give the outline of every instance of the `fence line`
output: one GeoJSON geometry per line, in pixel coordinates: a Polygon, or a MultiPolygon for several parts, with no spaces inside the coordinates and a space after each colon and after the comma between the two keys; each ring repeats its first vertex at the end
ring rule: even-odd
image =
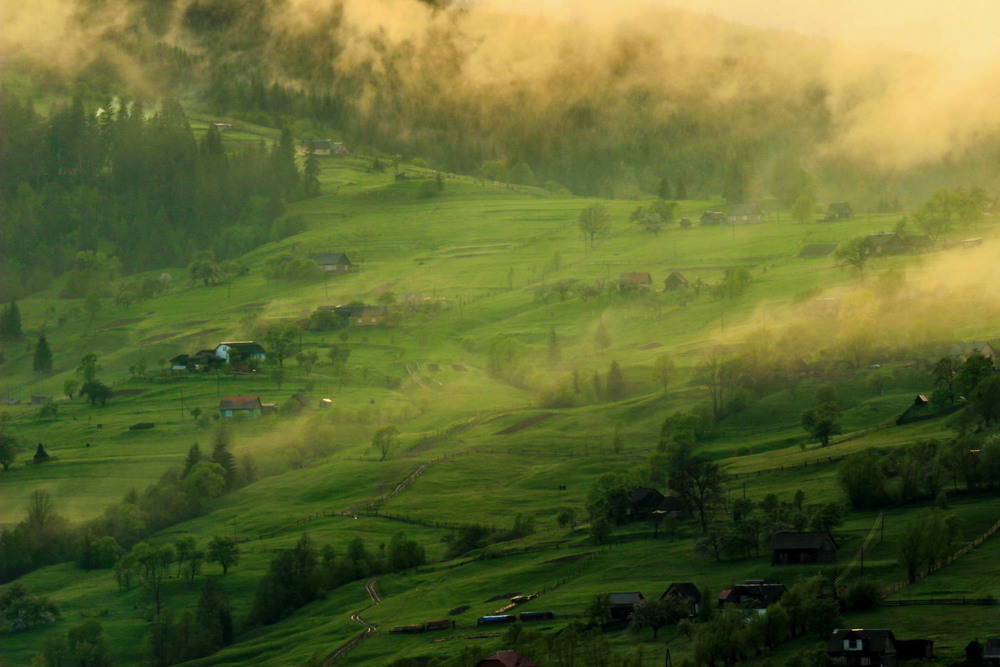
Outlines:
{"type": "Polygon", "coordinates": [[[936,563],[924,573],[916,575],[913,582],[906,580],[902,580],[890,586],[884,590],[882,598],[885,598],[913,583],[930,575],[946,566],[951,564],[974,549],[979,546],[1000,529],[1000,519],[975,540],[967,544],[955,553],[936,563]]]}

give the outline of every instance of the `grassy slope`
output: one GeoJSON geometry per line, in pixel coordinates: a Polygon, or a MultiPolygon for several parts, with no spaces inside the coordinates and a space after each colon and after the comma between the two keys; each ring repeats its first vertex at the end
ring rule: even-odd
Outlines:
{"type": "MultiPolygon", "coordinates": [[[[20,304],[27,329],[45,328],[56,355],[56,371],[44,379],[31,374],[29,349],[9,350],[0,385],[16,393],[58,395],[81,355],[95,350],[118,389],[144,390],[99,410],[63,399],[58,422],[37,423],[31,406],[8,407],[12,428],[61,458],[52,466],[18,466],[0,477],[0,524],[18,521],[28,492],[50,489],[62,513],[75,520],[93,516],[132,487],[140,488],[180,461],[190,442],[209,438],[181,408],[213,409],[219,395],[253,393],[281,402],[298,387],[336,400],[329,413],[297,419],[266,419],[236,427],[237,453],[253,452],[269,477],[216,502],[211,513],[154,537],[160,542],[188,532],[204,543],[214,534],[263,535],[224,582],[242,615],[270,555],[259,549],[290,546],[303,530],[340,547],[360,533],[372,549],[401,529],[425,544],[433,570],[383,578],[384,603],[365,615],[382,626],[437,619],[459,605],[470,605],[455,634],[467,633],[476,616],[500,606],[485,599],[506,592],[550,589],[528,608],[578,614],[592,595],[610,588],[657,594],[672,580],[692,580],[717,589],[747,577],[792,577],[811,573],[773,570],[765,557],[721,564],[692,559],[689,527],[671,541],[640,540],[595,550],[581,534],[556,530],[552,519],[558,506],[581,506],[592,477],[611,468],[639,464],[652,449],[663,414],[701,400],[698,388],[683,384],[666,396],[650,383],[648,366],[656,355],[668,349],[687,372],[710,337],[761,316],[757,303],[783,304],[796,295],[845,279],[831,259],[796,259],[801,244],[839,241],[893,224],[887,218],[803,226],[778,218],[754,227],[671,229],[654,238],[624,223],[635,202],[608,202],[615,229],[587,251],[572,221],[589,201],[449,176],[444,198],[418,199],[416,181],[394,182],[391,174],[367,174],[362,160],[324,160],[324,196],[293,207],[309,224],[308,232],[256,250],[245,258],[251,274],[219,287],[186,287],[183,270],[173,270],[175,288],[159,298],[124,309],[109,302],[88,328],[72,303],[45,293],[20,304]],[[163,358],[248,334],[253,323],[302,318],[318,305],[368,299],[389,288],[398,294],[447,299],[442,313],[405,320],[397,329],[349,332],[351,379],[343,383],[320,364],[307,379],[288,361],[292,377],[280,389],[268,378],[190,376],[178,379],[123,379],[141,357],[154,367],[163,358]],[[485,372],[485,344],[497,334],[516,336],[533,349],[528,381],[537,386],[577,366],[585,379],[617,358],[632,386],[632,398],[620,403],[556,411],[556,417],[508,436],[496,433],[534,414],[534,393],[492,380],[485,372]],[[531,289],[543,280],[612,278],[625,271],[651,271],[657,283],[673,268],[714,283],[726,265],[750,266],[754,280],[746,296],[727,306],[704,296],[684,308],[670,294],[627,302],[605,299],[537,302],[531,289]],[[516,510],[536,515],[539,533],[498,551],[524,546],[547,547],[546,551],[442,567],[444,530],[375,517],[317,516],[355,506],[385,492],[425,462],[430,465],[408,490],[384,506],[384,511],[432,522],[473,521],[506,526],[516,510]],[[361,270],[310,286],[265,281],[260,262],[279,251],[302,255],[314,250],[345,250],[361,270]],[[312,419],[330,425],[333,453],[301,467],[291,447],[302,442],[312,419]],[[403,441],[391,460],[377,464],[367,444],[372,431],[384,422],[401,424],[403,441]],[[552,367],[542,360],[550,326],[563,340],[563,363],[552,367]],[[473,427],[427,445],[420,439],[472,419],[473,427]],[[607,350],[594,345],[591,332],[602,317],[613,341],[607,350]],[[627,445],[620,455],[610,451],[613,424],[622,422],[627,445]],[[137,421],[156,421],[153,431],[128,432],[126,426],[137,421]],[[565,555],[594,552],[579,562],[547,562],[565,555]],[[385,376],[403,380],[396,390],[386,389],[385,376]]],[[[821,451],[802,451],[798,414],[813,402],[808,383],[793,394],[770,397],[724,423],[707,450],[736,472],[787,465],[795,468],[746,480],[748,496],[804,490],[810,503],[838,498],[832,463],[798,468],[804,462],[873,445],[894,445],[941,432],[937,421],[891,429],[821,451]]],[[[360,581],[228,649],[208,662],[285,664],[324,654],[358,630],[346,616],[368,603],[360,581]]],[[[63,564],[25,577],[30,589],[53,597],[64,610],[63,628],[87,616],[100,616],[122,661],[138,661],[145,614],[141,591],[118,594],[108,572],[83,573],[63,564]]],[[[861,377],[842,388],[847,430],[864,429],[900,412],[920,387],[901,381],[879,396],[861,377]]],[[[432,644],[427,636],[401,638],[380,633],[352,653],[352,664],[383,664],[389,657],[457,653],[462,641],[432,644]]],[[[900,578],[892,541],[907,511],[897,510],[886,524],[886,544],[865,557],[868,570],[887,582],[900,578]]],[[[0,662],[22,663],[37,650],[50,628],[3,639],[0,662]]],[[[996,520],[987,503],[956,504],[970,538],[996,520]]],[[[875,515],[854,514],[842,529],[845,561],[868,532],[875,515]]],[[[175,609],[193,605],[198,587],[171,580],[167,598],[175,609]]],[[[955,576],[946,589],[969,588],[962,562],[931,578],[955,576]]],[[[303,333],[306,350],[340,342],[334,333],[303,333]]],[[[684,202],[682,214],[695,218],[710,202],[684,202]]],[[[688,642],[667,634],[681,656],[688,642]]]]}

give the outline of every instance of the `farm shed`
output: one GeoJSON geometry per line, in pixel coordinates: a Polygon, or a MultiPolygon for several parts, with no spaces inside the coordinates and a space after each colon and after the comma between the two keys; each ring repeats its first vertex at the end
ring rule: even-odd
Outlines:
{"type": "Polygon", "coordinates": [[[898,660],[895,638],[891,630],[885,629],[835,629],[827,644],[827,654],[834,664],[849,667],[896,667],[898,660]]]}
{"type": "Polygon", "coordinates": [[[639,520],[643,520],[651,518],[654,512],[658,509],[664,498],[663,494],[655,489],[647,487],[639,487],[631,491],[629,495],[629,503],[628,514],[633,518],[639,520]]]}
{"type": "Polygon", "coordinates": [[[716,211],[705,211],[700,218],[700,224],[703,226],[716,226],[725,224],[727,221],[727,217],[724,213],[716,211]]]}
{"type": "Polygon", "coordinates": [[[608,596],[610,604],[610,615],[612,620],[619,621],[627,621],[631,616],[635,606],[639,602],[644,601],[644,596],[639,592],[628,592],[624,593],[612,593],[608,596]]]}
{"type": "Polygon", "coordinates": [[[827,563],[835,563],[837,556],[837,546],[832,536],[825,532],[781,532],[774,535],[767,546],[772,552],[772,564],[777,565],[827,563]]]}
{"type": "Polygon", "coordinates": [[[384,306],[366,306],[354,311],[351,316],[351,324],[354,326],[376,326],[389,324],[388,319],[388,309],[384,306]]]}
{"type": "Polygon", "coordinates": [[[672,271],[664,281],[664,291],[673,291],[689,287],[689,281],[678,271],[672,271]]]}

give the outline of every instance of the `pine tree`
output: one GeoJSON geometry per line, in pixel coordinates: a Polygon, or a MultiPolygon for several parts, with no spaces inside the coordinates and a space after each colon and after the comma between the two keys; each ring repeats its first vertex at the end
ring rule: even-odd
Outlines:
{"type": "Polygon", "coordinates": [[[42,334],[38,340],[34,351],[33,368],[35,372],[47,372],[51,371],[53,363],[51,350],[44,334],[42,334]]]}
{"type": "Polygon", "coordinates": [[[607,399],[613,401],[623,398],[625,394],[625,383],[622,371],[617,361],[613,360],[610,364],[605,383],[605,392],[607,399]]]}
{"type": "Polygon", "coordinates": [[[303,177],[303,192],[305,197],[314,197],[320,195],[320,183],[319,179],[320,169],[318,160],[316,157],[310,142],[304,166],[303,177]]]}
{"type": "Polygon", "coordinates": [[[212,462],[216,463],[223,467],[225,471],[226,483],[227,488],[232,488],[237,478],[237,468],[235,456],[230,451],[230,437],[228,432],[224,427],[220,427],[214,434],[213,443],[212,462]]]}
{"type": "Polygon", "coordinates": [[[13,342],[23,340],[23,334],[20,313],[15,300],[11,300],[10,304],[0,313],[0,340],[9,341],[13,342]]]}
{"type": "Polygon", "coordinates": [[[670,184],[666,176],[661,178],[658,188],[658,195],[661,200],[668,200],[672,199],[670,184]]]}

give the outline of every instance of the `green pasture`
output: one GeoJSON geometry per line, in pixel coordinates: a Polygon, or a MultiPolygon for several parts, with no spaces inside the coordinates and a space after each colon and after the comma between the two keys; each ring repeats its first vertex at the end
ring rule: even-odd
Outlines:
{"type": "MultiPolygon", "coordinates": [[[[212,431],[192,419],[191,408],[213,414],[222,395],[256,394],[281,406],[300,391],[309,398],[303,414],[232,423],[234,454],[254,456],[262,479],[210,504],[208,513],[149,538],[156,545],[190,533],[203,545],[216,534],[247,538],[241,563],[225,577],[206,565],[232,595],[237,619],[244,616],[274,548],[290,548],[303,532],[340,550],[357,534],[374,550],[401,530],[425,546],[429,566],[380,579],[384,602],[363,614],[381,629],[352,652],[350,664],[384,664],[399,657],[456,655],[475,631],[475,618],[504,604],[487,598],[511,592],[544,592],[525,609],[554,609],[559,627],[598,593],[638,590],[656,597],[673,581],[691,581],[716,591],[749,578],[777,578],[788,584],[816,570],[772,567],[767,556],[718,563],[694,554],[697,528],[686,523],[670,538],[651,539],[649,525],[620,528],[610,546],[592,546],[583,527],[566,532],[553,520],[560,507],[575,507],[581,518],[589,483],[604,471],[642,466],[655,449],[664,415],[693,408],[705,398],[691,372],[711,345],[736,342],[775,325],[811,297],[854,280],[832,257],[799,259],[801,247],[892,229],[896,216],[864,216],[838,223],[802,225],[772,211],[763,225],[698,227],[697,217],[720,201],[683,201],[678,215],[696,222],[690,230],[675,226],[655,236],[627,222],[637,201],[606,201],[613,228],[588,249],[574,223],[580,210],[595,201],[445,174],[445,192],[439,198],[420,199],[418,185],[435,172],[403,164],[406,180],[370,171],[367,158],[321,158],[324,195],[289,208],[306,221],[306,232],[262,246],[240,259],[250,272],[213,287],[190,284],[184,267],[170,268],[171,286],[162,296],[126,308],[107,298],[91,322],[78,300],[58,298],[60,285],[19,302],[29,341],[4,347],[0,397],[19,398],[22,404],[2,407],[7,428],[23,438],[18,460],[0,479],[0,526],[18,522],[32,490],[49,490],[59,513],[76,522],[93,517],[133,488],[140,490],[180,463],[192,442],[209,448],[212,431]],[[373,300],[388,290],[410,302],[439,301],[441,310],[404,317],[393,328],[301,333],[295,348],[318,353],[319,362],[308,375],[292,357],[280,386],[266,369],[257,375],[169,374],[164,359],[248,337],[270,324],[303,320],[319,306],[373,300]],[[622,366],[630,394],[622,401],[559,409],[540,408],[539,392],[577,372],[581,383],[606,372],[613,359],[622,366]],[[449,524],[478,523],[508,529],[518,512],[536,517],[536,534],[443,563],[449,524]],[[264,261],[285,252],[300,258],[314,251],[345,251],[359,270],[303,284],[264,278],[264,261]],[[588,282],[650,271],[656,291],[632,298],[537,298],[536,288],[570,279],[588,282]],[[732,302],[718,301],[706,291],[689,304],[660,288],[672,269],[714,284],[731,265],[746,266],[753,277],[746,294],[732,302]],[[86,353],[99,353],[103,379],[121,393],[103,408],[63,396],[63,384],[86,353]],[[513,337],[526,345],[518,379],[490,376],[488,345],[496,336],[513,337]],[[389,636],[389,626],[453,617],[459,627],[439,635],[389,636]],[[54,371],[41,377],[30,370],[33,336],[44,329],[54,353],[54,371]],[[680,376],[667,392],[655,383],[649,365],[663,351],[675,357],[680,376]],[[426,466],[405,491],[380,505],[381,516],[342,514],[388,493],[421,466],[426,466]],[[369,446],[375,429],[397,424],[401,440],[385,462],[369,446]],[[349,348],[348,375],[338,377],[327,360],[333,345],[349,348]],[[33,395],[55,398],[59,418],[40,422],[33,395]],[[57,461],[25,466],[40,441],[57,461]],[[551,330],[560,340],[560,360],[546,355],[551,330]],[[600,322],[611,340],[605,348],[593,339],[600,322]],[[625,442],[620,453],[611,447],[617,427],[625,442]],[[130,369],[143,361],[147,372],[131,379],[130,369]],[[128,431],[137,422],[156,423],[151,430],[128,431]],[[334,407],[319,410],[318,399],[331,398],[334,407]]],[[[701,447],[732,473],[757,473],[728,483],[730,497],[775,495],[787,502],[801,488],[808,504],[841,501],[833,458],[871,447],[892,447],[951,434],[943,420],[891,426],[917,393],[931,391],[929,375],[889,359],[883,369],[892,376],[880,390],[871,383],[876,369],[845,371],[836,388],[845,438],[821,449],[800,427],[800,414],[814,405],[819,381],[808,378],[726,419],[701,447]]],[[[48,635],[93,616],[101,620],[121,663],[139,662],[149,613],[144,591],[118,592],[110,571],[84,572],[64,563],[23,577],[32,592],[52,597],[64,612],[58,624],[0,640],[0,663],[26,664],[48,635]]],[[[317,660],[361,630],[348,616],[369,604],[361,580],[336,590],[274,626],[257,630],[201,664],[300,664],[317,660]]],[[[926,633],[957,646],[972,628],[988,628],[988,610],[962,607],[933,630],[927,610],[901,608],[848,617],[844,622],[899,626],[898,635],[926,633]]],[[[995,577],[981,577],[997,547],[993,540],[896,597],[997,593],[995,577]]],[[[865,554],[865,572],[888,584],[904,576],[896,560],[897,539],[913,506],[886,512],[885,537],[865,554]]],[[[961,541],[973,540],[998,518],[992,500],[968,497],[949,508],[963,519],[961,541]]],[[[836,534],[842,548],[834,574],[847,565],[875,522],[875,513],[851,513],[836,534]]],[[[167,602],[175,611],[195,605],[200,585],[169,580],[167,602]]],[[[223,139],[233,149],[277,134],[243,123],[223,139]]],[[[649,664],[661,664],[663,642],[619,632],[614,643],[648,648],[649,664]]],[[[661,635],[682,659],[691,643],[672,630],[661,635]]],[[[878,259],[879,268],[910,265],[914,258],[878,259]]],[[[988,338],[995,332],[985,320],[968,338],[988,338]]],[[[485,640],[483,650],[500,648],[499,640],[485,640]]],[[[216,119],[196,117],[200,129],[216,119]]]]}

